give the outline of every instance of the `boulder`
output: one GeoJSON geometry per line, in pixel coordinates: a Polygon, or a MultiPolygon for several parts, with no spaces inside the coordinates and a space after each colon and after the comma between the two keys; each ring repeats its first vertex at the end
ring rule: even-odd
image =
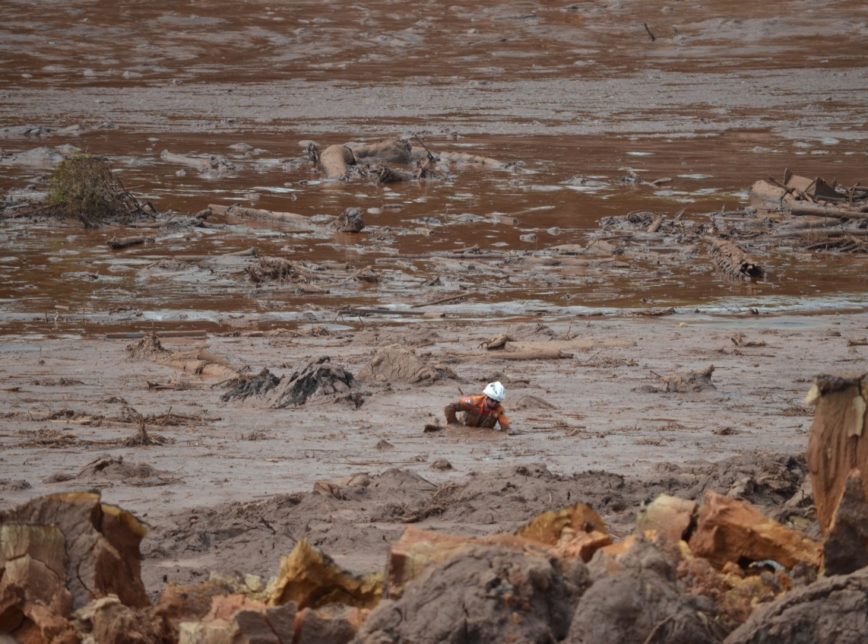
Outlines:
{"type": "Polygon", "coordinates": [[[849,575],[824,578],[806,587],[787,593],[775,601],[758,608],[745,623],[730,634],[725,640],[726,644],[763,644],[773,642],[784,642],[836,644],[856,644],[864,641],[868,630],[868,568],[863,568],[849,575]]]}
{"type": "Polygon", "coordinates": [[[588,563],[596,550],[612,543],[611,537],[606,530],[604,523],[597,513],[588,505],[580,503],[574,506],[557,511],[546,512],[536,517],[517,531],[516,536],[551,547],[557,555],[566,558],[578,558],[588,563]]]}
{"type": "Polygon", "coordinates": [[[653,530],[661,537],[676,541],[683,539],[694,520],[694,516],[697,506],[696,502],[664,494],[658,496],[654,501],[641,509],[636,521],[636,532],[642,532],[653,530]]]}
{"type": "Polygon", "coordinates": [[[726,562],[735,562],[744,566],[755,561],[772,560],[790,569],[801,562],[817,568],[820,562],[821,548],[817,542],[766,517],[751,505],[713,492],[708,492],[698,512],[697,527],[689,541],[690,548],[694,554],[707,559],[718,568],[722,568],[726,562]]]}
{"type": "Polygon", "coordinates": [[[428,569],[423,575],[406,587],[400,599],[383,601],[366,620],[356,640],[360,643],[413,642],[419,644],[447,642],[458,644],[477,642],[548,642],[562,640],[567,633],[576,602],[589,583],[587,570],[582,562],[560,560],[542,552],[529,552],[493,544],[472,546],[461,550],[453,557],[428,569]]]}
{"type": "Polygon", "coordinates": [[[353,640],[368,615],[369,610],[332,605],[319,609],[304,609],[295,618],[295,638],[292,644],[345,644],[353,640]]]}
{"type": "Polygon", "coordinates": [[[693,644],[697,642],[718,642],[723,636],[714,626],[714,616],[701,609],[695,597],[679,592],[673,579],[653,569],[626,569],[621,572],[598,579],[582,596],[575,611],[565,643],[570,644],[634,644],[638,642],[666,642],[670,644],[693,644]]]}
{"type": "Polygon", "coordinates": [[[271,606],[281,605],[292,602],[300,609],[308,607],[316,608],[331,604],[341,604],[365,608],[374,606],[379,602],[383,588],[382,575],[374,575],[358,577],[340,568],[326,554],[310,545],[306,539],[301,539],[290,554],[281,561],[279,574],[269,585],[267,592],[267,604],[271,606]]]}
{"type": "Polygon", "coordinates": [[[0,526],[0,633],[12,634],[19,641],[75,641],[73,629],[66,619],[71,614],[73,603],[72,596],[65,586],[67,561],[63,533],[56,526],[23,525],[7,523],[0,526]]]}
{"type": "Polygon", "coordinates": [[[135,607],[148,606],[149,602],[140,574],[140,554],[139,545],[148,528],[131,514],[113,506],[101,503],[99,494],[75,492],[56,494],[37,498],[19,507],[0,513],[0,524],[23,523],[41,526],[56,526],[63,535],[66,547],[65,586],[71,591],[74,608],[80,608],[92,600],[112,594],[116,595],[123,604],[135,607]]]}
{"type": "Polygon", "coordinates": [[[843,378],[832,376],[818,376],[806,399],[806,403],[815,403],[816,407],[809,444],[807,457],[817,511],[817,519],[823,533],[828,532],[837,506],[841,499],[848,476],[854,468],[860,470],[864,494],[868,499],[868,434],[864,431],[868,423],[868,375],[856,378],[843,378]]]}
{"type": "Polygon", "coordinates": [[[825,574],[829,575],[848,574],[868,565],[868,509],[861,471],[852,470],[845,484],[844,491],[833,516],[831,526],[823,546],[825,574]]]}

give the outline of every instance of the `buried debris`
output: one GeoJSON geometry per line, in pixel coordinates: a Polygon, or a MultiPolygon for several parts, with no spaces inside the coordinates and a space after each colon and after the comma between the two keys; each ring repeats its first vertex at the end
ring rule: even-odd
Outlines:
{"type": "Polygon", "coordinates": [[[337,218],[334,223],[335,227],[339,232],[352,233],[357,233],[362,231],[365,226],[361,209],[356,207],[351,207],[344,210],[337,218]]]}
{"type": "Polygon", "coordinates": [[[429,384],[442,379],[457,377],[453,371],[445,367],[430,365],[417,356],[413,350],[397,344],[392,344],[379,349],[371,361],[358,375],[359,380],[382,382],[401,382],[409,384],[424,383],[429,384]]]}
{"type": "Polygon", "coordinates": [[[260,257],[256,262],[245,269],[251,281],[256,284],[272,281],[279,281],[294,280],[299,278],[300,274],[293,264],[289,261],[285,259],[277,257],[260,257]]]}
{"type": "Polygon", "coordinates": [[[45,210],[63,216],[77,218],[88,228],[95,227],[107,223],[128,223],[140,217],[154,215],[155,211],[150,205],[140,203],[133,194],[126,190],[120,180],[116,177],[105,159],[87,154],[78,154],[63,160],[51,176],[48,201],[45,210]]]}
{"type": "Polygon", "coordinates": [[[410,138],[392,138],[365,144],[354,143],[329,145],[321,151],[316,143],[309,141],[302,142],[306,155],[325,175],[328,179],[345,181],[357,178],[372,180],[380,184],[386,184],[449,176],[450,168],[457,166],[473,166],[506,171],[513,166],[491,158],[464,152],[442,152],[435,154],[416,136],[410,138]]]}
{"type": "Polygon", "coordinates": [[[226,402],[236,399],[243,400],[252,396],[263,396],[276,387],[280,383],[280,378],[276,376],[265,367],[258,374],[254,375],[242,374],[226,383],[228,390],[221,397],[221,401],[226,402]]]}
{"type": "Polygon", "coordinates": [[[724,274],[733,279],[749,280],[763,277],[765,273],[762,267],[742,249],[734,243],[725,239],[709,237],[707,241],[710,247],[710,254],[716,265],[724,274]]]}
{"type": "Polygon", "coordinates": [[[355,380],[352,374],[340,366],[332,365],[329,357],[325,356],[311,362],[300,371],[296,371],[290,376],[282,379],[271,393],[272,408],[284,408],[304,405],[311,397],[332,397],[337,396],[345,398],[353,403],[357,407],[361,406],[364,400],[360,392],[355,391],[355,380]]]}
{"type": "Polygon", "coordinates": [[[663,376],[652,371],[652,374],[658,378],[666,387],[662,391],[669,393],[673,392],[677,393],[700,392],[709,389],[717,389],[711,381],[711,377],[714,371],[714,365],[709,365],[705,370],[683,374],[672,374],[667,376],[663,376]]]}

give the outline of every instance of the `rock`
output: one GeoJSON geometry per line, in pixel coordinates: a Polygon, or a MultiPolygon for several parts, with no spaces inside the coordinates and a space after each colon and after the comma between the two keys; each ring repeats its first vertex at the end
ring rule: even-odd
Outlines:
{"type": "Polygon", "coordinates": [[[335,227],[341,232],[350,233],[356,233],[360,232],[364,229],[365,225],[363,218],[362,209],[355,207],[351,207],[345,209],[336,219],[334,223],[335,227]]]}
{"type": "Polygon", "coordinates": [[[65,584],[66,580],[67,559],[63,533],[55,526],[4,523],[0,528],[0,632],[14,635],[18,641],[27,641],[29,637],[44,641],[62,640],[73,635],[73,630],[66,620],[72,611],[73,599],[65,584]]]}
{"type": "Polygon", "coordinates": [[[698,512],[696,529],[688,542],[693,554],[707,559],[719,569],[727,562],[736,562],[742,565],[750,562],[773,560],[788,568],[792,568],[800,562],[815,567],[819,566],[821,550],[817,542],[766,517],[751,505],[713,492],[708,492],[698,512]]]}
{"type": "Polygon", "coordinates": [[[581,503],[566,509],[544,513],[536,517],[516,532],[517,536],[548,546],[552,546],[558,555],[567,558],[580,558],[585,562],[589,561],[597,549],[613,543],[601,518],[590,506],[581,503]]]}
{"type": "Polygon", "coordinates": [[[383,601],[369,616],[356,639],[360,644],[395,642],[412,642],[420,644],[447,642],[458,644],[474,642],[548,642],[561,640],[567,633],[571,616],[579,597],[589,583],[587,571],[581,562],[558,560],[541,552],[532,552],[496,545],[471,545],[431,568],[421,577],[406,587],[400,599],[383,601]]]}
{"type": "Polygon", "coordinates": [[[146,644],[167,639],[167,634],[163,632],[160,620],[154,618],[148,610],[132,608],[121,603],[115,594],[94,600],[75,612],[75,621],[78,631],[84,641],[103,642],[114,642],[126,644],[146,644]]]}
{"type": "Polygon", "coordinates": [[[139,545],[148,529],[132,515],[114,506],[100,503],[100,495],[92,493],[62,493],[36,498],[23,505],[0,514],[0,524],[23,523],[44,526],[55,525],[62,533],[67,547],[66,586],[72,594],[74,605],[77,609],[91,600],[114,593],[124,605],[136,607],[148,606],[149,602],[140,575],[140,555],[139,545]]]}
{"type": "Polygon", "coordinates": [[[830,575],[849,574],[868,565],[868,505],[863,485],[863,478],[860,470],[856,469],[851,471],[845,485],[844,491],[835,513],[826,539],[823,545],[825,574],[830,575]]]}
{"type": "Polygon", "coordinates": [[[691,525],[697,505],[695,501],[691,501],[663,494],[658,496],[655,500],[640,511],[636,521],[636,532],[643,532],[653,529],[658,536],[677,541],[682,540],[691,525]]]}
{"type": "Polygon", "coordinates": [[[669,644],[689,644],[720,641],[722,635],[714,629],[714,617],[701,609],[693,597],[679,593],[673,579],[650,569],[640,571],[628,569],[596,581],[582,596],[574,614],[568,635],[564,641],[568,644],[602,643],[613,644],[633,644],[639,642],[665,642],[669,644]]]}
{"type": "Polygon", "coordinates": [[[397,382],[411,384],[422,383],[429,384],[442,379],[456,377],[455,373],[448,368],[430,365],[418,357],[413,350],[398,344],[391,344],[377,350],[370,363],[359,372],[358,377],[361,380],[393,383],[397,382]]]}
{"type": "Polygon", "coordinates": [[[268,605],[275,606],[293,602],[301,609],[309,607],[316,608],[331,604],[341,604],[365,608],[374,606],[378,603],[383,591],[383,583],[380,575],[357,577],[341,569],[324,553],[310,546],[306,539],[301,539],[290,554],[281,561],[278,577],[270,583],[267,591],[268,605]]]}
{"type": "Polygon", "coordinates": [[[295,638],[292,644],[345,644],[353,640],[370,611],[342,606],[329,606],[318,610],[310,609],[305,609],[298,614],[295,620],[295,638]]]}
{"type": "Polygon", "coordinates": [[[209,613],[199,621],[183,623],[180,627],[178,641],[183,644],[292,644],[295,627],[296,606],[291,602],[285,605],[276,607],[267,607],[262,603],[244,595],[234,594],[233,595],[215,596],[209,613]]]}
{"type": "Polygon", "coordinates": [[[864,432],[868,424],[868,375],[857,378],[842,378],[831,376],[818,376],[805,403],[816,403],[816,407],[808,450],[808,463],[817,511],[817,519],[824,534],[829,530],[835,510],[842,496],[847,479],[854,467],[861,471],[863,490],[868,498],[868,433],[864,432]]]}
{"type": "Polygon", "coordinates": [[[730,634],[725,640],[725,644],[762,644],[772,642],[821,642],[825,644],[854,644],[865,641],[865,635],[868,630],[868,568],[863,568],[849,575],[825,578],[806,587],[791,592],[757,609],[746,622],[730,634]]]}

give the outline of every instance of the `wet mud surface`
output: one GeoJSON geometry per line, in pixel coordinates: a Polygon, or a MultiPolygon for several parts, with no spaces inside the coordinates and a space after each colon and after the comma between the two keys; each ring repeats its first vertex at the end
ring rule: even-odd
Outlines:
{"type": "Polygon", "coordinates": [[[538,513],[584,499],[597,506],[614,533],[632,523],[637,503],[662,491],[696,498],[710,486],[772,508],[791,498],[801,481],[811,410],[800,404],[815,374],[866,371],[866,255],[746,241],[767,268],[761,280],[735,281],[719,273],[699,244],[653,253],[643,244],[620,244],[605,223],[635,213],[643,231],[659,214],[700,230],[745,209],[753,181],[791,171],[865,186],[868,8],[848,2],[721,3],[428,3],[146,3],[68,2],[38,12],[31,3],[3,0],[0,33],[0,334],[0,508],[55,490],[94,489],[151,524],[143,571],[149,592],[164,582],[200,579],[213,569],[273,574],[278,559],[304,535],[355,572],[379,570],[387,546],[409,522],[468,535],[508,530],[538,513]],[[135,225],[85,229],[76,221],[16,216],[23,205],[45,197],[51,170],[76,150],[106,157],[127,189],[163,214],[135,225]],[[400,135],[452,159],[435,178],[384,184],[368,179],[328,180],[306,155],[307,144],[365,144],[400,135]],[[266,395],[226,397],[230,381],[268,371],[285,382],[323,356],[355,376],[370,373],[351,387],[281,409],[266,395]],[[422,433],[423,425],[442,420],[442,405],[495,379],[505,382],[515,435],[467,429],[422,433]],[[371,363],[380,348],[396,343],[413,350],[438,376],[412,380],[419,368],[376,378],[371,363]],[[318,481],[357,477],[346,499],[313,490],[318,481]],[[366,226],[358,233],[339,232],[334,223],[347,208],[358,208],[366,226]],[[502,333],[523,359],[483,348],[502,333]],[[135,349],[149,332],[157,332],[164,351],[135,349]],[[145,242],[114,251],[107,242],[133,237],[145,242]],[[297,214],[277,220],[248,209],[297,214]]]}

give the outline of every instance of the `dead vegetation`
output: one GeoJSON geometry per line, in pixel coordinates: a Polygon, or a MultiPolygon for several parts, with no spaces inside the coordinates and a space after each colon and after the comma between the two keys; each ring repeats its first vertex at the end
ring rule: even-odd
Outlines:
{"type": "Polygon", "coordinates": [[[88,228],[93,228],[109,223],[125,224],[142,217],[154,215],[155,211],[150,204],[143,204],[130,192],[125,188],[120,180],[113,172],[105,159],[85,154],[78,154],[62,161],[51,176],[48,201],[43,210],[62,217],[77,218],[88,228]]]}

